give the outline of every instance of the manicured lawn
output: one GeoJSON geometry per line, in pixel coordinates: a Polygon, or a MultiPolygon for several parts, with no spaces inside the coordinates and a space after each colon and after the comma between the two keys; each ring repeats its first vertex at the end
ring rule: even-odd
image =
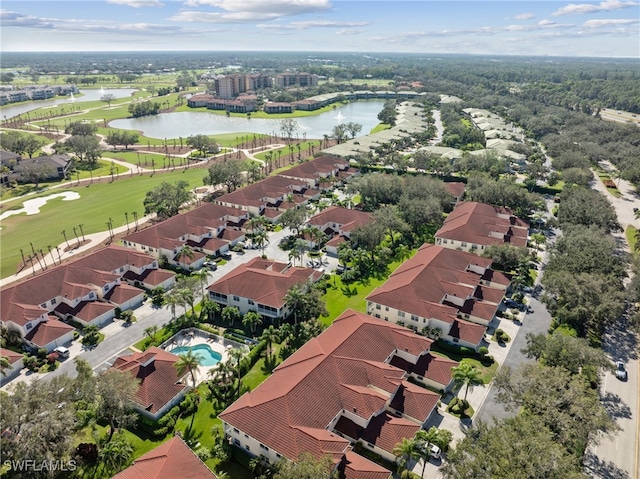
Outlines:
{"type": "Polygon", "coordinates": [[[347,309],[352,309],[363,312],[367,311],[365,297],[387,280],[388,276],[400,266],[401,262],[395,261],[388,266],[388,273],[378,278],[371,278],[363,282],[357,281],[349,285],[344,285],[337,274],[332,275],[328,283],[328,288],[324,297],[329,315],[321,318],[322,325],[329,326],[335,319],[347,309]]]}
{"type": "Polygon", "coordinates": [[[369,134],[372,134],[392,128],[390,124],[382,123],[380,123],[377,125],[372,129],[371,130],[369,134]]]}
{"type": "MultiPolygon", "coordinates": [[[[41,207],[40,213],[33,215],[17,215],[4,219],[0,233],[0,255],[2,259],[0,273],[3,278],[16,272],[16,267],[21,260],[20,248],[26,255],[31,252],[30,242],[36,250],[42,249],[46,254],[48,244],[53,246],[65,243],[61,233],[64,229],[71,244],[74,240],[73,227],[83,224],[84,235],[107,230],[106,222],[112,219],[114,229],[126,223],[124,212],[129,212],[129,220],[133,221],[131,212],[136,211],[140,217],[144,215],[143,201],[146,193],[164,181],[173,183],[178,180],[186,180],[191,188],[203,185],[202,179],[206,174],[205,170],[193,168],[186,171],[120,178],[113,182],[87,185],[65,189],[61,188],[44,193],[45,195],[67,191],[77,191],[82,197],[78,200],[62,202],[61,198],[56,198],[41,207]]],[[[12,203],[7,205],[3,209],[16,206],[12,203]]],[[[49,255],[46,262],[52,263],[49,255]]]]}
{"type": "Polygon", "coordinates": [[[637,241],[635,236],[637,231],[637,230],[633,225],[629,225],[626,229],[625,231],[625,235],[631,252],[635,254],[637,254],[636,245],[637,241]]]}
{"type": "Polygon", "coordinates": [[[269,376],[273,370],[281,361],[278,356],[281,346],[277,344],[273,344],[274,351],[269,358],[269,364],[267,364],[267,358],[263,357],[259,360],[256,363],[247,373],[242,379],[243,385],[253,390],[269,376]]]}
{"type": "Polygon", "coordinates": [[[477,359],[458,354],[452,351],[439,348],[436,342],[431,346],[431,352],[436,355],[439,355],[463,363],[468,363],[477,368],[481,373],[481,379],[484,384],[488,384],[492,379],[498,368],[499,364],[495,361],[489,366],[485,366],[477,359]]]}

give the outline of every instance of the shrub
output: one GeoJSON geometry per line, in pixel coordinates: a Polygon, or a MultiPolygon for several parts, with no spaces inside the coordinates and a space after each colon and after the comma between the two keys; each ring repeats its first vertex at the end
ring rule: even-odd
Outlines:
{"type": "Polygon", "coordinates": [[[120,307],[116,307],[114,311],[116,320],[117,319],[120,319],[122,316],[122,309],[120,307]]]}
{"type": "Polygon", "coordinates": [[[479,354],[484,357],[488,354],[488,348],[484,346],[483,346],[478,349],[478,354],[479,354]]]}
{"type": "Polygon", "coordinates": [[[74,330],[73,333],[73,339],[76,340],[78,339],[80,335],[79,332],[74,330]]]}
{"type": "Polygon", "coordinates": [[[43,359],[47,358],[48,352],[46,348],[40,348],[37,350],[37,354],[38,358],[43,359]]]}

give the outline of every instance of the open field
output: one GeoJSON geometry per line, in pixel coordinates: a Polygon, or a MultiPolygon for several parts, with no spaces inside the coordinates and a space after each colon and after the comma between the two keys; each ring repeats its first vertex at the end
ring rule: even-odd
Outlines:
{"type": "MultiPolygon", "coordinates": [[[[77,191],[81,196],[80,200],[68,201],[61,207],[61,200],[57,198],[47,203],[38,214],[27,216],[23,214],[12,216],[2,221],[2,230],[0,230],[0,255],[2,259],[0,266],[0,277],[7,277],[16,272],[16,265],[21,262],[20,248],[27,254],[31,252],[30,242],[35,249],[47,252],[47,245],[55,246],[65,242],[61,233],[64,229],[72,244],[74,240],[73,227],[83,223],[84,234],[89,234],[107,230],[106,223],[112,217],[114,229],[126,223],[124,212],[129,213],[129,220],[133,221],[131,213],[136,211],[141,218],[144,214],[143,200],[147,192],[164,181],[171,182],[185,179],[191,188],[203,185],[202,179],[207,172],[203,169],[195,168],[184,171],[129,177],[122,177],[114,182],[100,183],[46,191],[41,196],[64,191],[77,191]]],[[[7,208],[12,208],[23,202],[20,200],[3,205],[7,208]]]]}

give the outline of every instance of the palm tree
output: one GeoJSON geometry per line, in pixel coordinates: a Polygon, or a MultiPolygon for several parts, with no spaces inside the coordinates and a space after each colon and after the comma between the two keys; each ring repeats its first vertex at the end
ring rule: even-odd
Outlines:
{"type": "Polygon", "coordinates": [[[415,439],[403,438],[401,442],[397,443],[392,452],[398,459],[398,464],[400,469],[405,469],[407,464],[411,461],[419,458],[419,447],[418,443],[415,439]]]}
{"type": "Polygon", "coordinates": [[[262,315],[254,311],[248,311],[244,316],[242,320],[242,324],[246,327],[250,327],[249,328],[252,334],[256,332],[255,331],[256,327],[262,324],[262,315]]]}
{"type": "Polygon", "coordinates": [[[195,297],[193,291],[187,288],[182,288],[176,291],[176,292],[184,307],[186,316],[188,310],[187,306],[189,306],[193,313],[194,309],[194,305],[195,297]]]}
{"type": "Polygon", "coordinates": [[[430,456],[430,446],[436,442],[439,437],[439,433],[436,427],[432,427],[428,430],[421,429],[415,433],[415,438],[418,442],[420,455],[423,462],[423,466],[422,470],[421,477],[424,477],[425,468],[430,456]]]}
{"type": "Polygon", "coordinates": [[[474,385],[479,384],[483,385],[480,371],[474,366],[468,363],[461,363],[459,366],[452,368],[454,382],[460,386],[465,385],[465,391],[464,400],[466,403],[469,388],[473,389],[474,385]]]}
{"type": "Polygon", "coordinates": [[[269,239],[268,234],[263,230],[261,229],[254,233],[252,240],[253,244],[262,249],[262,256],[265,256],[265,249],[267,244],[269,244],[269,239]]]}
{"type": "Polygon", "coordinates": [[[213,322],[216,315],[220,313],[221,309],[220,305],[206,297],[202,300],[202,305],[200,316],[200,320],[201,322],[206,319],[207,322],[213,322]]]}
{"type": "MultiPolygon", "coordinates": [[[[183,245],[179,251],[177,255],[177,258],[179,262],[185,259],[186,258],[193,259],[195,255],[194,254],[193,250],[187,245],[183,245]]],[[[183,269],[187,270],[189,269],[183,261],[182,265],[183,269]]]]}
{"type": "Polygon", "coordinates": [[[178,376],[182,377],[185,373],[190,373],[194,389],[196,386],[196,381],[195,372],[200,365],[200,361],[204,358],[200,355],[195,353],[190,349],[184,354],[179,355],[179,359],[174,365],[177,371],[178,376]]]}
{"type": "Polygon", "coordinates": [[[158,331],[158,326],[156,325],[152,325],[152,326],[145,328],[144,331],[145,335],[149,337],[150,340],[153,340],[157,331],[158,331]]]}
{"type": "Polygon", "coordinates": [[[176,306],[181,303],[181,299],[179,296],[177,291],[171,291],[165,295],[164,301],[167,306],[167,308],[171,310],[172,316],[172,320],[175,320],[176,316],[176,306]]]}
{"type": "Polygon", "coordinates": [[[396,247],[395,252],[395,256],[397,260],[402,262],[407,259],[411,256],[411,250],[408,246],[404,244],[401,244],[396,247]]]}
{"type": "Polygon", "coordinates": [[[277,329],[272,325],[264,330],[260,339],[267,342],[267,356],[271,355],[273,343],[278,342],[279,340],[279,333],[277,329]]]}
{"type": "Polygon", "coordinates": [[[247,224],[251,229],[252,233],[254,233],[256,229],[262,229],[262,228],[266,223],[266,219],[262,216],[253,216],[247,220],[247,224]]]}
{"type": "Polygon", "coordinates": [[[303,311],[306,303],[306,295],[303,289],[300,284],[295,284],[288,290],[284,298],[287,306],[290,312],[293,313],[294,319],[294,324],[297,324],[298,320],[298,314],[303,311]]]}
{"type": "Polygon", "coordinates": [[[228,359],[227,361],[230,367],[236,374],[237,383],[235,397],[239,397],[240,390],[241,384],[241,378],[242,374],[241,361],[244,356],[243,350],[239,348],[231,348],[228,352],[228,359]]]}
{"type": "Polygon", "coordinates": [[[229,323],[232,328],[235,320],[239,319],[241,315],[238,308],[234,307],[226,306],[222,311],[222,318],[224,321],[229,323]]]}
{"type": "Polygon", "coordinates": [[[197,278],[199,280],[201,287],[201,295],[203,299],[205,298],[205,294],[204,289],[208,282],[208,272],[206,268],[202,268],[202,269],[192,272],[192,276],[197,278]]]}
{"type": "Polygon", "coordinates": [[[115,471],[120,469],[128,463],[133,453],[133,449],[130,443],[123,437],[114,441],[110,441],[101,448],[100,453],[100,457],[110,470],[115,471]]]}

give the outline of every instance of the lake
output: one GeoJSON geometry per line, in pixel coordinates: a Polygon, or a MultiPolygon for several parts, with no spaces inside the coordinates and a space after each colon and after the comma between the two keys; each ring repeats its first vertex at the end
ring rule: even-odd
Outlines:
{"type": "MultiPolygon", "coordinates": [[[[282,119],[273,119],[236,117],[217,114],[209,112],[194,111],[186,112],[162,113],[157,115],[138,118],[117,119],[108,123],[110,127],[115,128],[141,131],[145,136],[157,139],[187,137],[199,134],[210,135],[244,132],[281,135],[280,130],[282,119]]],[[[295,118],[299,126],[297,133],[299,138],[320,139],[325,135],[331,135],[333,127],[341,123],[354,122],[362,125],[361,135],[367,135],[379,122],[376,115],[383,109],[384,100],[368,100],[353,102],[338,107],[334,110],[311,116],[295,118]]]]}
{"type": "Polygon", "coordinates": [[[75,94],[73,98],[64,96],[43,100],[17,103],[6,105],[0,107],[0,117],[3,119],[8,119],[21,114],[42,108],[67,104],[78,102],[93,101],[98,101],[104,94],[112,94],[117,98],[121,98],[128,97],[139,89],[125,88],[105,88],[101,89],[81,89],[79,94],[75,94]]]}

